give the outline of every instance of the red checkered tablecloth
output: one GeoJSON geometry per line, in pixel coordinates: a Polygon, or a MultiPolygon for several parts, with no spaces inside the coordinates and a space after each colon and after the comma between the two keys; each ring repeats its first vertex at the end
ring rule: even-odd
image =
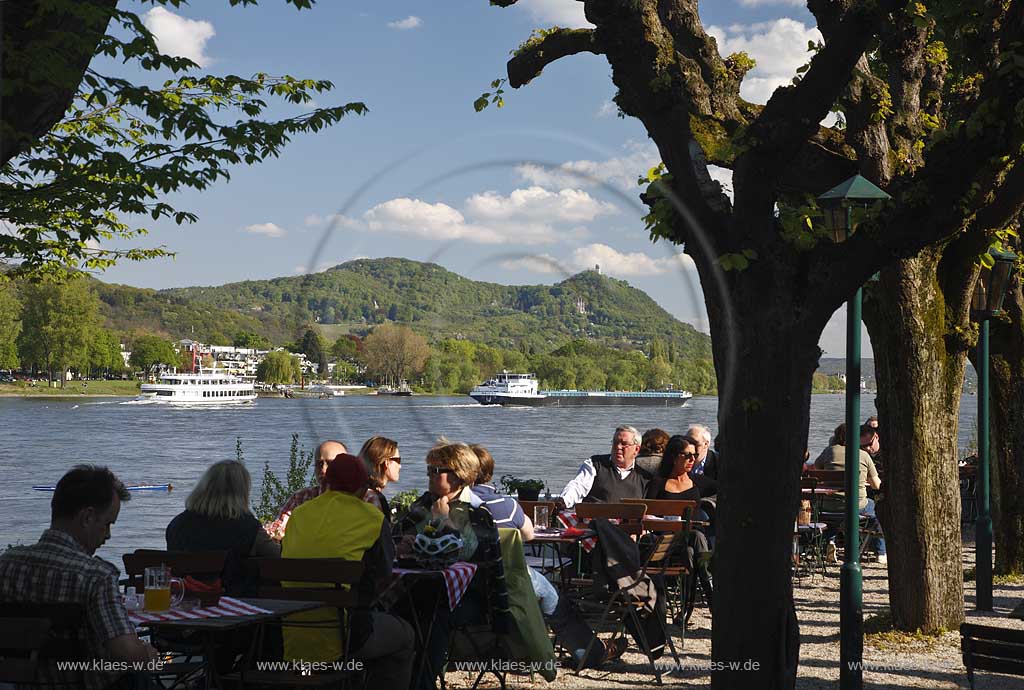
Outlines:
{"type": "Polygon", "coordinates": [[[271,611],[251,605],[229,597],[220,597],[218,604],[212,607],[198,608],[189,610],[173,609],[167,611],[155,612],[141,610],[129,612],[129,620],[135,625],[139,625],[152,622],[224,617],[264,614],[272,613],[271,611]]]}
{"type": "MultiPolygon", "coordinates": [[[[441,571],[446,587],[450,610],[454,610],[458,605],[466,591],[477,570],[477,564],[466,562],[458,562],[441,571]]],[[[425,571],[401,568],[393,568],[393,574],[400,576],[410,573],[421,573],[425,571]]]]}
{"type": "MultiPolygon", "coordinates": [[[[555,515],[562,525],[568,529],[572,529],[589,530],[588,524],[579,518],[574,511],[563,511],[555,515]]],[[[596,534],[582,539],[581,544],[584,550],[589,553],[593,549],[597,542],[596,534]]]]}

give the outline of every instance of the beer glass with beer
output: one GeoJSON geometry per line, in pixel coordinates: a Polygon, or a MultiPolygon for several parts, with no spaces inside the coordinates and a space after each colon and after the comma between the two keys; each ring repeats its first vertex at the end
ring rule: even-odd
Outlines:
{"type": "Polygon", "coordinates": [[[182,579],[171,577],[170,568],[163,565],[144,568],[144,583],[145,587],[143,608],[147,611],[165,611],[170,609],[172,605],[178,605],[182,600],[186,591],[182,579]],[[176,585],[179,591],[172,598],[172,590],[176,585]]]}

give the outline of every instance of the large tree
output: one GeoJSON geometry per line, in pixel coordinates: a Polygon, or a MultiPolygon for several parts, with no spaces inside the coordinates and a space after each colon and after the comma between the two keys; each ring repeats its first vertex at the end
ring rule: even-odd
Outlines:
{"type": "Polygon", "coordinates": [[[129,362],[132,366],[145,372],[158,365],[175,366],[182,362],[182,356],[174,348],[172,344],[168,339],[154,335],[140,335],[135,338],[133,343],[129,362]]]}
{"type": "MultiPolygon", "coordinates": [[[[995,555],[995,574],[1024,573],[1024,292],[1019,276],[1004,303],[1005,314],[991,323],[990,391],[991,395],[991,429],[990,460],[992,464],[992,509],[995,555]]],[[[1014,249],[1020,254],[1020,245],[1014,249]]]]}
{"type": "MultiPolygon", "coordinates": [[[[0,61],[0,218],[13,232],[0,233],[0,259],[14,259],[20,272],[61,271],[66,265],[102,269],[120,258],[145,259],[166,254],[163,248],[142,248],[125,241],[114,247],[106,240],[131,240],[147,233],[147,227],[133,225],[138,218],[167,219],[179,224],[196,221],[196,215],[170,205],[167,193],[188,188],[202,190],[229,176],[230,165],[256,163],[278,154],[294,134],[317,131],[340,120],[345,114],[366,112],[361,102],[314,110],[275,122],[261,119],[271,97],[294,103],[311,103],[313,96],[334,88],[330,82],[258,73],[251,78],[203,75],[192,61],[160,54],[153,37],[136,14],[118,8],[116,0],[25,0],[2,4],[2,55],[0,61]],[[177,75],[155,89],[107,72],[116,63],[93,59],[98,55],[131,63],[131,68],[177,75]]],[[[299,8],[311,6],[311,0],[288,0],[299,8]]],[[[253,4],[254,0],[230,0],[231,4],[253,4]]],[[[177,6],[178,0],[155,0],[177,6]]]]}
{"type": "MultiPolygon", "coordinates": [[[[897,628],[932,632],[956,628],[962,619],[960,508],[957,489],[958,421],[967,354],[976,342],[977,330],[970,320],[969,300],[987,247],[1011,238],[1002,227],[1021,198],[1010,196],[1006,205],[980,209],[960,233],[888,266],[868,289],[864,315],[873,341],[879,390],[877,401],[886,461],[884,499],[879,505],[879,514],[889,538],[890,608],[897,628]]],[[[989,136],[998,137],[1004,124],[985,112],[984,94],[979,91],[981,75],[1010,68],[1012,45],[1000,28],[1001,21],[1016,21],[995,3],[962,3],[943,0],[927,3],[907,21],[882,31],[879,49],[870,55],[844,103],[850,125],[848,139],[855,146],[862,168],[883,185],[922,166],[934,141],[959,127],[993,128],[989,136]],[[875,105],[864,94],[888,93],[894,103],[892,116],[871,119],[875,105]],[[909,74],[918,88],[891,88],[887,74],[909,74]]]]}
{"type": "Polygon", "coordinates": [[[395,385],[423,371],[427,359],[430,354],[430,349],[425,339],[406,326],[386,324],[377,327],[363,341],[364,349],[361,355],[368,371],[379,376],[387,385],[395,385]]]}
{"type": "Polygon", "coordinates": [[[89,345],[95,331],[99,326],[99,299],[82,278],[74,278],[65,282],[48,281],[25,284],[22,289],[23,306],[22,315],[22,330],[18,337],[19,350],[22,362],[46,371],[51,384],[59,372],[62,388],[66,380],[66,372],[73,368],[86,369],[89,359],[89,345]]]}
{"type": "MultiPolygon", "coordinates": [[[[999,56],[997,69],[977,75],[962,96],[961,124],[930,132],[921,144],[922,164],[903,166],[905,139],[859,142],[858,133],[879,138],[887,133],[851,122],[848,130],[818,125],[843,100],[864,103],[848,120],[863,112],[870,121],[926,121],[929,83],[926,79],[927,6],[902,0],[809,0],[824,39],[797,83],[776,90],[765,107],[748,103],[738,95],[741,81],[753,62],[743,54],[724,56],[702,26],[695,0],[584,0],[584,11],[594,29],[544,31],[522,44],[508,63],[508,84],[520,88],[556,60],[583,52],[606,56],[618,92],[614,100],[624,114],[640,120],[659,149],[664,168],[650,172],[651,184],[643,198],[652,210],[647,220],[653,236],[681,244],[698,269],[709,317],[719,389],[719,445],[723,462],[717,531],[713,658],[719,662],[757,660],[755,672],[714,671],[714,688],[792,688],[795,682],[799,637],[789,572],[789,551],[807,435],[812,377],[819,357],[818,337],[833,312],[878,269],[965,230],[996,227],[1012,218],[1024,195],[1024,168],[1017,166],[1022,138],[1017,96],[1023,87],[1017,62],[1022,24],[1022,1],[984,3],[999,56]],[[838,245],[826,241],[815,218],[814,197],[859,170],[871,177],[875,164],[858,156],[876,146],[893,167],[886,189],[894,198],[879,214],[865,218],[854,236],[838,245]],[[707,171],[710,162],[733,170],[734,197],[731,202],[707,171]],[[881,83],[863,77],[884,41],[890,60],[881,83]]],[[[515,0],[492,0],[505,7],[515,0]]]]}
{"type": "Polygon", "coordinates": [[[12,369],[19,366],[19,361],[17,347],[17,341],[21,328],[21,305],[12,285],[0,282],[0,369],[12,369]]]}

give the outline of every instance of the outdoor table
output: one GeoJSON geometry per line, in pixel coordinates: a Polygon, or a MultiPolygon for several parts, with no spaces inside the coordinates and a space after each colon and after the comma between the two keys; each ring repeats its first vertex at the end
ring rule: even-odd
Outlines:
{"type": "MultiPolygon", "coordinates": [[[[564,529],[549,528],[542,530],[535,530],[533,538],[528,542],[524,543],[524,548],[536,547],[535,554],[539,553],[540,555],[527,556],[527,564],[531,567],[536,567],[543,575],[557,571],[564,586],[567,578],[564,568],[563,556],[560,550],[562,545],[569,545],[578,544],[582,538],[594,535],[590,530],[583,531],[578,535],[567,535],[564,529]],[[540,558],[539,564],[535,565],[529,560],[533,558],[540,558]],[[548,556],[543,555],[550,551],[551,564],[547,565],[548,556]]],[[[571,563],[571,558],[565,557],[571,563]]]]}
{"type": "Polygon", "coordinates": [[[392,570],[393,579],[387,590],[380,595],[381,600],[385,598],[389,591],[398,586],[403,590],[408,602],[408,616],[413,627],[416,638],[416,653],[420,656],[419,661],[413,666],[416,670],[413,678],[418,679],[428,661],[426,647],[433,629],[434,614],[444,595],[452,612],[459,604],[478,568],[476,563],[458,562],[443,570],[401,566],[396,563],[392,570]],[[426,590],[432,595],[424,598],[414,596],[414,589],[418,591],[426,590]],[[429,613],[429,621],[423,622],[420,616],[425,613],[429,613]],[[428,603],[428,606],[421,608],[418,603],[428,603]],[[423,582],[423,587],[416,586],[423,582]]]}
{"type": "MultiPolygon", "coordinates": [[[[223,687],[216,666],[213,662],[217,634],[263,624],[269,621],[278,620],[288,615],[321,607],[323,602],[250,598],[235,599],[222,596],[217,606],[190,610],[175,609],[165,612],[134,611],[129,613],[129,620],[138,627],[146,627],[154,631],[194,632],[200,635],[208,687],[223,687]],[[210,610],[221,611],[235,611],[236,615],[210,615],[210,610]]],[[[254,652],[260,635],[255,635],[247,657],[254,652]]]]}

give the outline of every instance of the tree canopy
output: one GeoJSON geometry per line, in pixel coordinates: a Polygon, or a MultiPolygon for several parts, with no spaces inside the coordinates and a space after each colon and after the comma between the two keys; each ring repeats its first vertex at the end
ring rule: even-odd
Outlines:
{"type": "Polygon", "coordinates": [[[153,335],[140,335],[133,341],[130,359],[130,363],[135,367],[144,371],[149,371],[153,366],[161,364],[169,366],[178,366],[183,359],[174,348],[171,342],[164,338],[153,335]]]}
{"type": "MultiPolygon", "coordinates": [[[[178,224],[196,221],[195,214],[171,205],[167,194],[184,189],[204,190],[219,180],[228,180],[230,165],[258,163],[278,154],[294,135],[330,127],[347,114],[364,114],[367,107],[357,102],[323,108],[275,121],[261,119],[270,97],[301,105],[334,88],[328,81],[258,73],[251,77],[202,75],[192,60],[160,54],[152,35],[136,14],[117,8],[116,0],[28,0],[4,5],[2,75],[4,107],[0,125],[0,217],[14,232],[0,234],[0,259],[16,260],[19,272],[60,271],[67,266],[101,269],[122,258],[140,260],[165,254],[163,247],[112,248],[110,240],[134,240],[148,232],[135,218],[168,219],[178,224]],[[104,71],[97,56],[128,62],[145,71],[171,76],[156,89],[104,71]]],[[[309,7],[312,0],[288,0],[298,8],[309,7]]],[[[231,4],[255,4],[253,0],[231,0],[231,4]]],[[[156,0],[177,5],[179,0],[156,0]]]]}

